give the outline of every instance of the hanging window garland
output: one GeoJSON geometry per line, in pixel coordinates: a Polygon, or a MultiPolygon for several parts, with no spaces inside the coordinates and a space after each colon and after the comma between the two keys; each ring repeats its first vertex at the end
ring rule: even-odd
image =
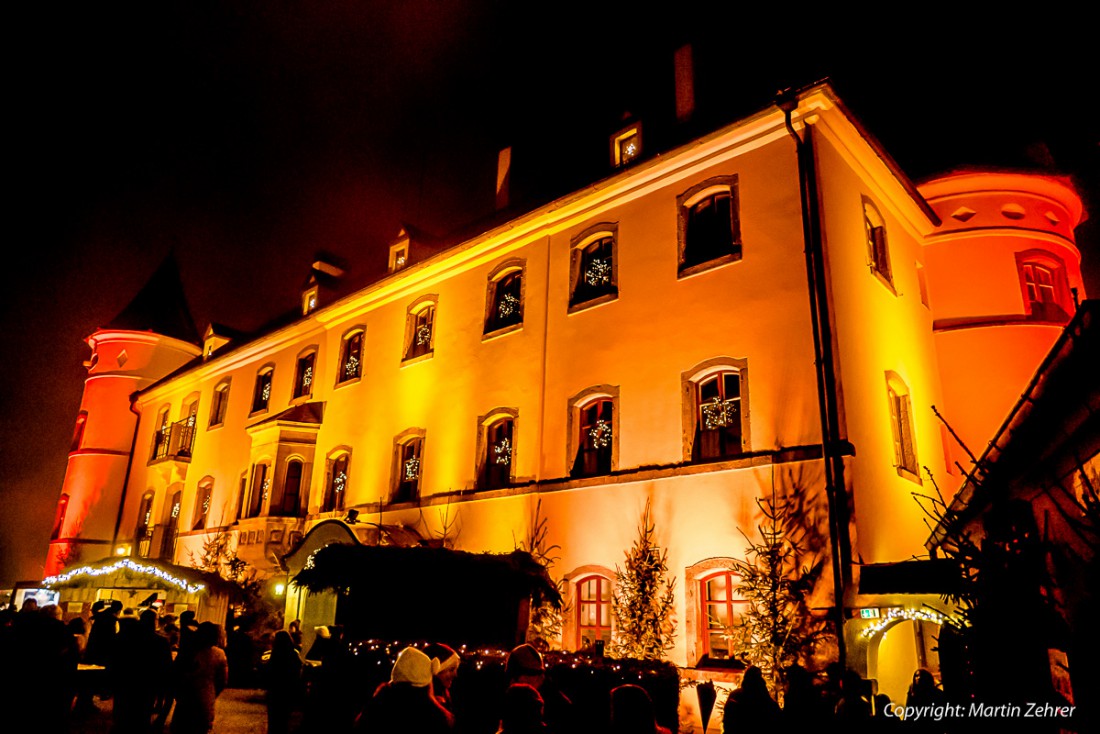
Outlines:
{"type": "Polygon", "coordinates": [[[427,345],[431,342],[431,326],[427,324],[421,324],[416,331],[416,344],[420,346],[427,345]]]}
{"type": "Polygon", "coordinates": [[[514,295],[509,293],[503,295],[498,305],[498,313],[501,318],[506,318],[519,312],[520,302],[518,298],[514,295]]]}
{"type": "Polygon", "coordinates": [[[420,461],[418,457],[414,456],[407,459],[404,463],[404,473],[406,481],[411,481],[416,479],[419,477],[420,461]]]}
{"type": "Polygon", "coordinates": [[[717,396],[701,406],[701,411],[703,419],[704,429],[711,430],[728,427],[734,424],[736,420],[738,409],[737,401],[733,399],[723,400],[717,396]]]}
{"type": "Polygon", "coordinates": [[[502,465],[511,464],[512,448],[508,437],[503,438],[493,446],[494,459],[494,463],[502,465]]]}
{"type": "Polygon", "coordinates": [[[595,424],[589,429],[588,433],[594,448],[605,448],[611,445],[612,439],[612,426],[609,421],[602,419],[598,419],[595,424]]]}
{"type": "Polygon", "coordinates": [[[591,261],[585,273],[585,278],[587,285],[595,287],[604,286],[610,283],[612,271],[612,267],[609,258],[605,259],[596,258],[591,261]]]}

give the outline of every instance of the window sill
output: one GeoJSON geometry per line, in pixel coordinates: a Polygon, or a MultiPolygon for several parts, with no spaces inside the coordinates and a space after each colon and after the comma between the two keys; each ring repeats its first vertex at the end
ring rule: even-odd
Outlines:
{"type": "Polygon", "coordinates": [[[498,328],[488,332],[483,333],[482,340],[484,342],[490,341],[498,337],[500,337],[516,331],[522,330],[523,326],[523,322],[521,321],[514,324],[498,328]]]}
{"type": "Polygon", "coordinates": [[[362,376],[358,376],[356,377],[348,378],[335,384],[334,388],[338,389],[340,388],[358,383],[362,380],[362,376]]]}
{"type": "Polygon", "coordinates": [[[402,358],[401,367],[430,360],[434,355],[434,350],[415,356],[402,358]]]}
{"type": "Polygon", "coordinates": [[[878,269],[873,264],[868,266],[870,271],[874,277],[896,297],[899,295],[891,278],[887,276],[878,269]]]}
{"type": "Polygon", "coordinates": [[[694,667],[697,670],[734,671],[742,671],[746,669],[746,665],[742,662],[734,658],[723,659],[719,658],[713,658],[705,655],[698,660],[694,667]]]}
{"type": "Polygon", "coordinates": [[[897,474],[901,477],[922,486],[924,485],[918,473],[916,473],[902,466],[895,466],[897,474]]]}
{"type": "Polygon", "coordinates": [[[210,431],[218,429],[224,427],[224,421],[221,422],[209,424],[207,430],[210,431]]]}
{"type": "Polygon", "coordinates": [[[701,273],[724,266],[730,263],[742,261],[742,255],[739,253],[730,253],[707,261],[689,266],[685,266],[681,264],[677,276],[678,279],[683,279],[701,273]]]}
{"type": "Polygon", "coordinates": [[[616,301],[618,300],[618,294],[617,290],[580,302],[571,303],[567,311],[568,315],[593,308],[600,305],[616,301]]]}
{"type": "Polygon", "coordinates": [[[251,419],[258,416],[263,415],[267,413],[269,409],[268,406],[260,409],[256,409],[250,412],[247,419],[251,419]]]}

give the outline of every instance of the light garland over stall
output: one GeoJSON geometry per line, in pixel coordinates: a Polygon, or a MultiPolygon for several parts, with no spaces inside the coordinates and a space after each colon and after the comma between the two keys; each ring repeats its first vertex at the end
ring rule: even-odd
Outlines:
{"type": "Polygon", "coordinates": [[[122,570],[128,570],[140,575],[153,576],[186,592],[192,594],[201,592],[206,589],[206,585],[201,583],[193,583],[172,574],[157,566],[139,563],[130,558],[124,558],[112,564],[100,567],[84,566],[44,579],[42,584],[47,587],[51,587],[63,584],[83,576],[103,576],[122,570]]]}

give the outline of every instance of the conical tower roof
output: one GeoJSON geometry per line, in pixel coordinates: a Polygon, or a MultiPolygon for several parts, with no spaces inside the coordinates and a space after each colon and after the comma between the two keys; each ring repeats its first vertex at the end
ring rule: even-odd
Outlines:
{"type": "Polygon", "coordinates": [[[125,308],[103,328],[133,331],[149,331],[195,344],[200,343],[200,337],[187,304],[177,261],[174,252],[169,254],[143,288],[125,308]]]}

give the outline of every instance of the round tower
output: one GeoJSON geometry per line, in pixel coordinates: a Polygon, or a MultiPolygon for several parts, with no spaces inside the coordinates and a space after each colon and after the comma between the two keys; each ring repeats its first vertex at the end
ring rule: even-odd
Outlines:
{"type": "MultiPolygon", "coordinates": [[[[969,172],[948,175],[920,185],[920,191],[942,222],[924,244],[924,263],[928,302],[931,309],[943,390],[943,404],[935,407],[973,454],[980,457],[1085,295],[1074,230],[1086,218],[1081,199],[1067,179],[1033,174],[993,172],[969,172]]],[[[950,459],[970,469],[969,457],[949,438],[950,459]]]]}
{"type": "Polygon", "coordinates": [[[196,332],[182,297],[182,288],[174,260],[170,257],[133,301],[106,327],[98,329],[86,339],[92,354],[84,364],[88,371],[46,562],[46,576],[52,575],[76,561],[93,561],[112,554],[128,468],[133,454],[138,417],[131,409],[131,396],[201,355],[196,332]]]}

